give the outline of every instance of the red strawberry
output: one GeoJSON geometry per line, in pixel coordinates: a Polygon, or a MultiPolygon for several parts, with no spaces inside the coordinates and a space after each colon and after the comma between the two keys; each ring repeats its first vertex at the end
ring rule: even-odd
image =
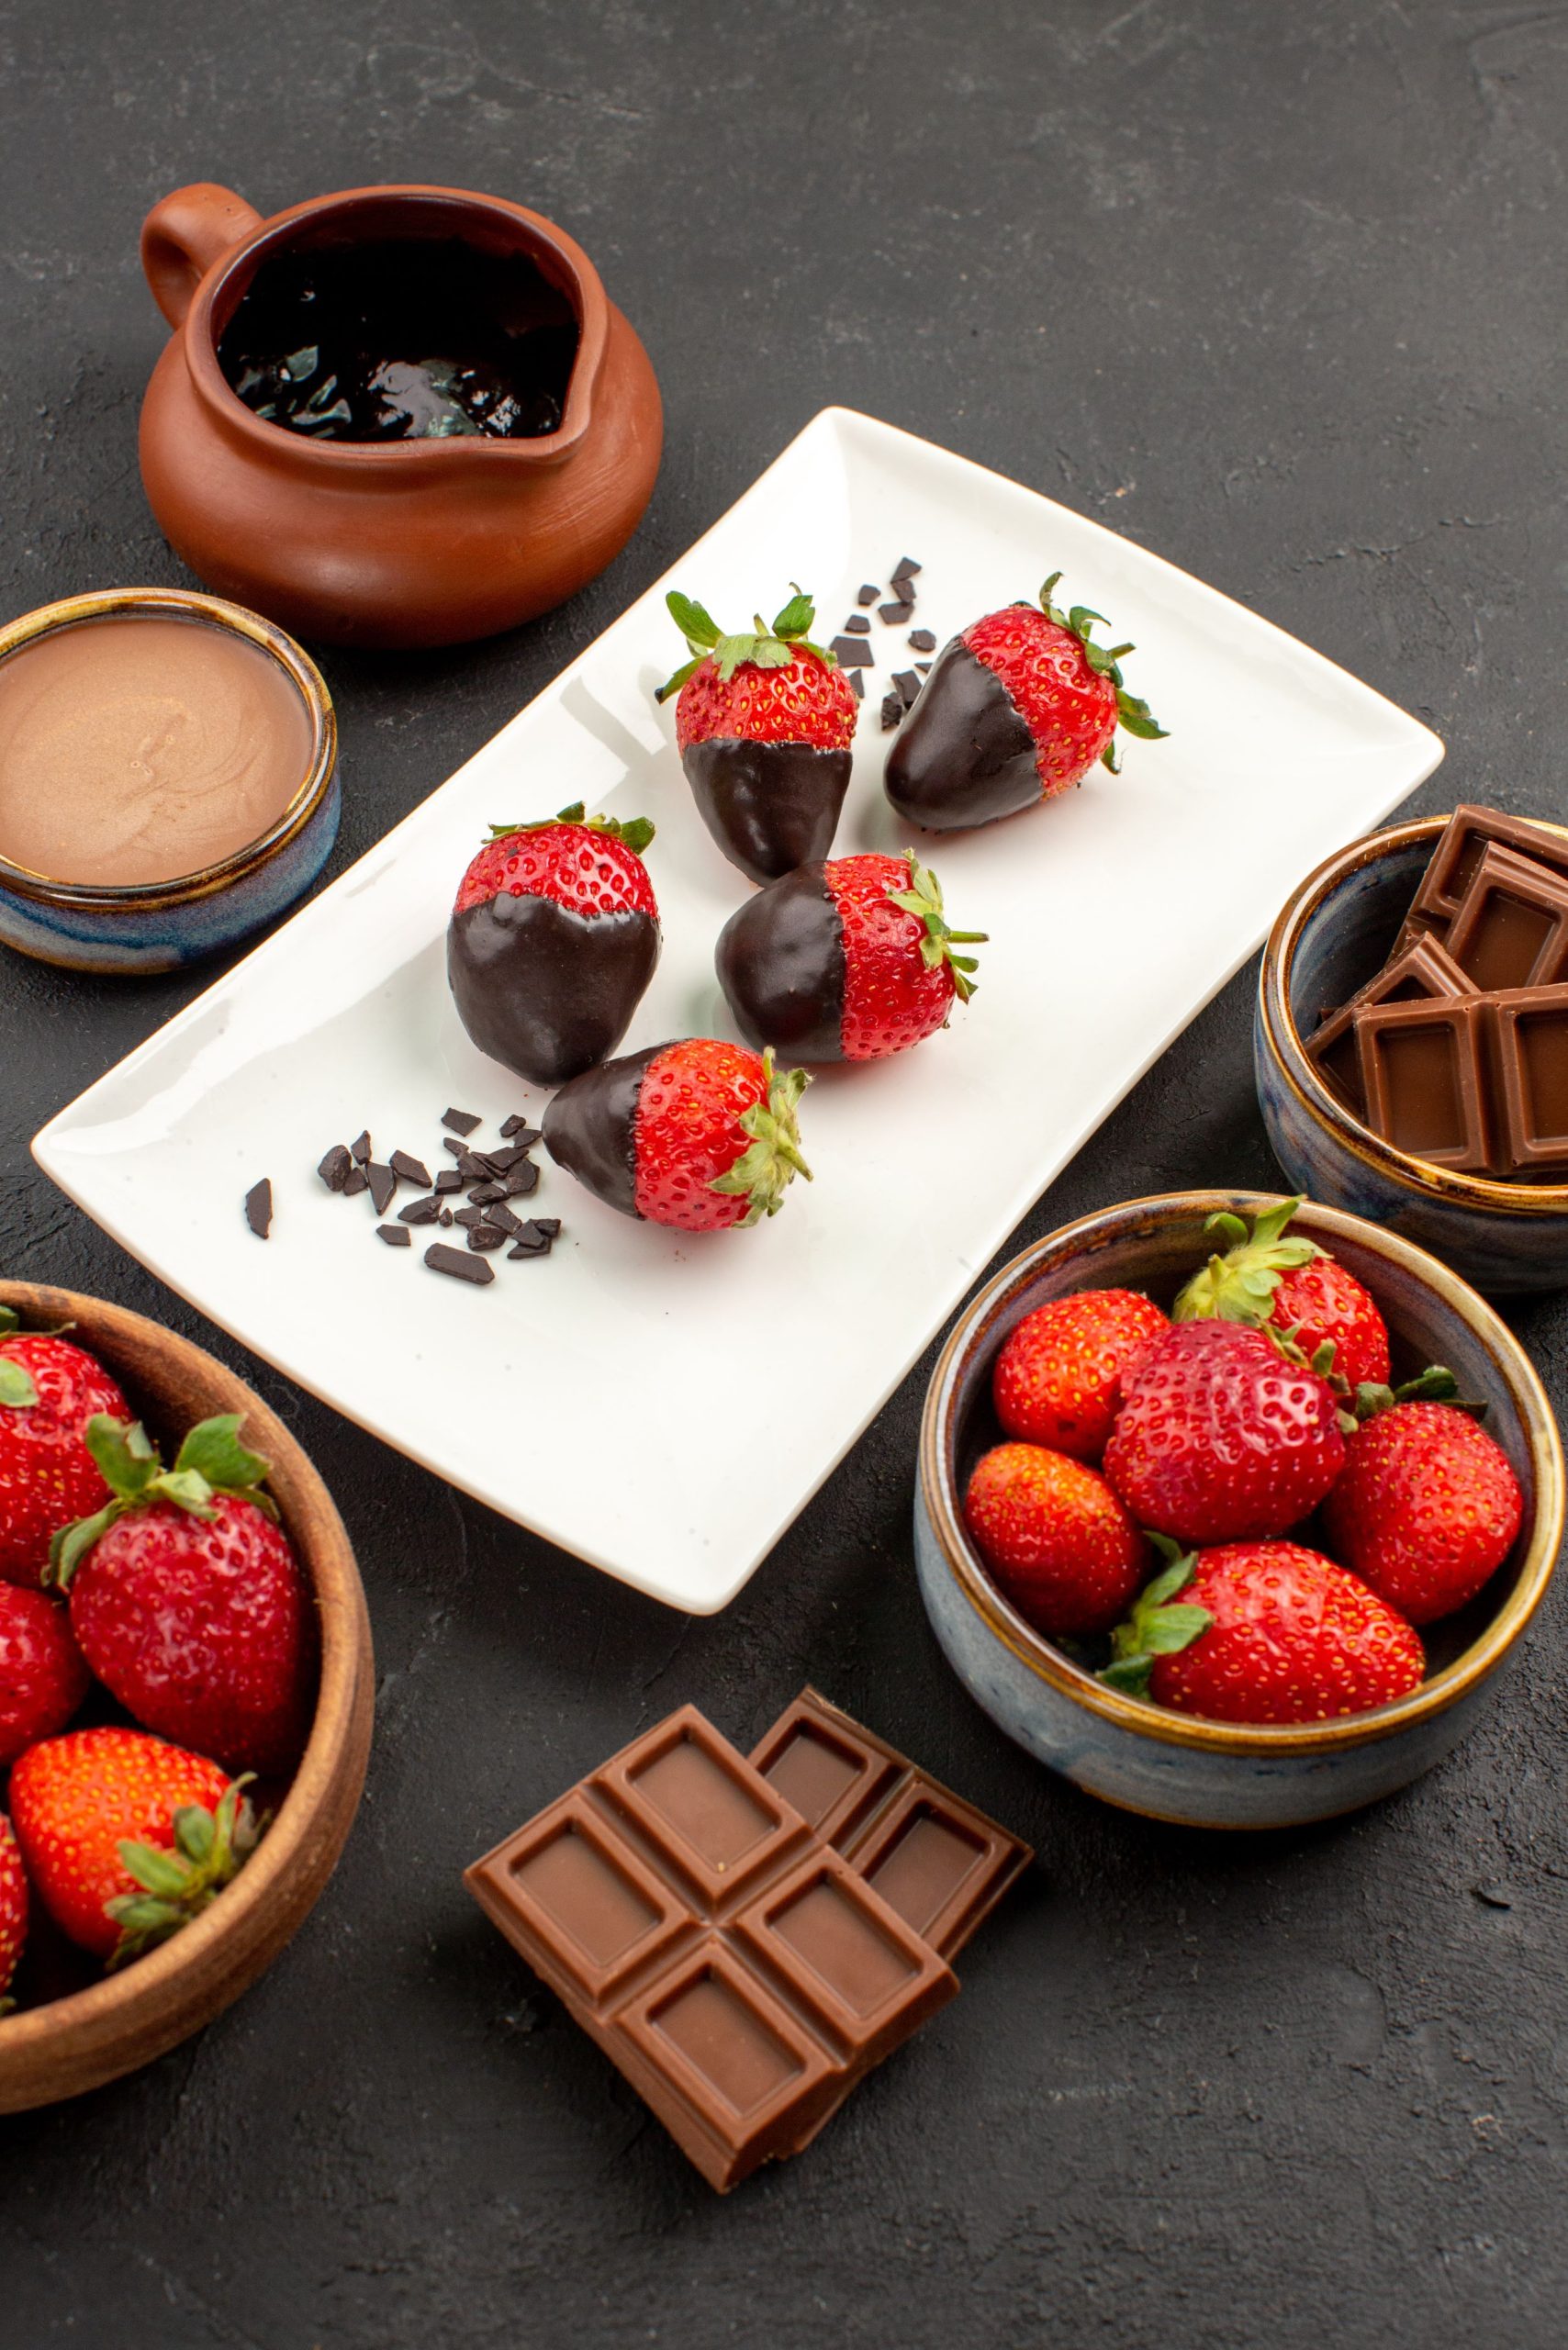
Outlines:
{"type": "Polygon", "coordinates": [[[738,1045],[712,1039],[688,1039],[648,1048],[588,1072],[557,1092],[544,1113],[543,1139],[554,1158],[607,1203],[630,1215],[692,1232],[752,1225],[777,1213],[795,1173],[812,1177],[801,1153],[796,1107],[809,1079],[801,1069],[776,1074],[770,1050],[759,1056],[738,1045]]]}
{"type": "Polygon", "coordinates": [[[1293,1542],[1234,1543],[1170,1560],[1114,1636],[1114,1661],[1101,1678],[1176,1710],[1212,1719],[1248,1723],[1314,1722],[1362,1713],[1408,1694],[1423,1680],[1425,1661],[1420,1639],[1408,1623],[1354,1574],[1329,1559],[1293,1542]]]}
{"type": "Polygon", "coordinates": [[[995,1583],[1024,1616],[1041,1631],[1055,1636],[1104,1632],[1117,1621],[1148,1571],[1150,1556],[1147,1540],[1103,1477],[1079,1460],[1030,1443],[1007,1443],[986,1452],[972,1472],[965,1500],[965,1522],[995,1583]]]}
{"type": "Polygon", "coordinates": [[[1504,1561],[1518,1533],[1524,1507],[1518,1478],[1500,1447],[1468,1414],[1447,1404],[1418,1401],[1396,1404],[1368,1419],[1350,1439],[1344,1471],[1327,1501],[1324,1522],[1334,1548],[1368,1583],[1417,1625],[1435,1620],[1466,1605],[1504,1561]]]}
{"type": "Polygon", "coordinates": [[[550,820],[514,827],[499,826],[466,869],[448,928],[448,981],[465,1029],[478,1048],[533,1083],[559,1085],[605,1058],[621,1040],[657,965],[661,940],[657,904],[642,854],[655,835],[647,820],[586,819],[582,802],[550,820]]]}
{"type": "Polygon", "coordinates": [[[1233,1243],[1224,1255],[1215,1255],[1184,1287],[1174,1306],[1177,1322],[1207,1317],[1256,1325],[1278,1332],[1320,1371],[1332,1375],[1352,1393],[1363,1384],[1386,1385],[1391,1374],[1388,1330],[1376,1303],[1361,1282],[1327,1251],[1287,1228],[1303,1198],[1297,1194],[1257,1216],[1250,1230],[1241,1217],[1224,1212],[1210,1218],[1208,1227],[1233,1243]]]}
{"type": "Polygon", "coordinates": [[[1081,1460],[1099,1461],[1109,1438],[1126,1370],[1170,1326],[1160,1309],[1141,1294],[1116,1288],[1079,1292],[1036,1309],[1013,1330],[998,1356],[992,1373],[993,1404],[1006,1435],[1047,1446],[1081,1460]]]}
{"type": "Polygon", "coordinates": [[[906,1049],[945,1025],[954,999],[969,1002],[975,958],[953,952],[957,946],[981,942],[985,934],[955,931],[946,924],[939,883],[911,852],[901,857],[871,854],[806,865],[763,889],[731,918],[719,937],[716,962],[721,985],[744,1035],[759,1047],[771,1043],[795,1060],[870,1060],[906,1049]]]}
{"type": "Polygon", "coordinates": [[[1118,663],[1132,645],[1100,646],[1091,633],[1103,616],[1077,605],[1065,614],[1050,601],[1060,573],[1046,581],[1038,606],[1019,602],[981,617],[945,647],[889,755],[886,792],[898,812],[928,830],[964,829],[993,821],[1058,795],[1081,780],[1097,760],[1115,771],[1114,739],[1118,726],[1144,740],[1163,738],[1144,701],[1126,691],[1118,663]]]}
{"type": "Polygon", "coordinates": [[[1282,1534],[1314,1510],[1341,1472],[1346,1452],[1336,1398],[1326,1382],[1309,1368],[1291,1364],[1257,1331],[1220,1321],[1178,1325],[1156,1341],[1123,1379],[1123,1394],[1104,1455],[1104,1473],[1138,1522],[1189,1544],[1257,1539],[1282,1534]]]}
{"type": "Polygon", "coordinates": [[[16,1332],[16,1315],[0,1306],[0,1581],[37,1588],[57,1529],[100,1505],[107,1491],[84,1440],[84,1427],[95,1413],[128,1415],[129,1407],[117,1384],[92,1357],[61,1337],[16,1332]]]}
{"type": "Polygon", "coordinates": [[[258,1834],[237,1782],[215,1763],[137,1730],[104,1728],[72,1732],[32,1747],[15,1765],[9,1785],[13,1823],[33,1889],[62,1930],[78,1944],[117,1965],[166,1938],[196,1915],[247,1859],[258,1834]]]}
{"type": "Polygon", "coordinates": [[[815,606],[798,588],[769,630],[758,616],[751,632],[724,635],[702,606],[674,591],[666,603],[693,656],[659,691],[660,701],[678,688],[676,740],[702,820],[723,855],[755,881],[765,882],[828,855],[848,781],[858,705],[854,690],[832,654],[809,641],[815,606]]]}
{"type": "Polygon", "coordinates": [[[26,1941],[29,1908],[28,1885],[20,1852],[8,1820],[0,1813],[0,2015],[13,2003],[6,1997],[26,1941]]]}
{"type": "Polygon", "coordinates": [[[65,1608],[39,1591],[0,1584],[0,1767],[15,1760],[27,1747],[62,1729],[85,1697],[90,1676],[73,1639],[65,1608]]]}
{"type": "Polygon", "coordinates": [[[56,1539],[50,1576],[69,1592],[72,1628],[91,1669],[140,1723],[233,1769],[278,1774],[297,1762],[308,1732],[316,1677],[318,1632],[311,1598],[294,1550],[262,1485],[268,1463],[238,1443],[238,1416],[209,1418],[188,1433],[173,1471],[166,1472],[142,1429],[98,1418],[86,1435],[112,1494],[104,1509],[56,1539]]]}

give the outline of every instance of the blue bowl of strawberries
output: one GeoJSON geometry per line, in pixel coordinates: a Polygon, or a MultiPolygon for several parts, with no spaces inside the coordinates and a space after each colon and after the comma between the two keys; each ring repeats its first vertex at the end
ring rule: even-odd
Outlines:
{"type": "Polygon", "coordinates": [[[363,1790],[371,1725],[373,1666],[364,1594],[344,1528],[311,1464],[260,1398],[199,1348],[139,1316],[73,1292],[0,1282],[0,2112],[76,2095],[149,2060],[217,2015],[272,1960],[322,1890],[363,1790]]]}
{"type": "Polygon", "coordinates": [[[1352,1810],[1408,1783],[1452,1750],[1516,1649],[1555,1568],[1564,1521],[1564,1460],[1553,1415],[1527,1355],[1486,1303],[1432,1256],[1344,1212],[1269,1195],[1194,1192],[1129,1202],[1061,1228],[1016,1259],[969,1307],[943,1350],[924,1411],[915,1519],[916,1561],[928,1614],[949,1661],[980,1705],[1025,1748],[1098,1796],[1148,1816],[1204,1827],[1285,1827],[1352,1810]]]}

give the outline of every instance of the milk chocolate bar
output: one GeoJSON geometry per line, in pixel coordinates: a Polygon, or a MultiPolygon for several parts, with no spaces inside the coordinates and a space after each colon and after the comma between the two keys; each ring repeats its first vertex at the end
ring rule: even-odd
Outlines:
{"type": "Polygon", "coordinates": [[[1355,1024],[1358,1013],[1385,1002],[1439,998],[1473,992],[1471,981],[1435,935],[1417,932],[1359,992],[1324,1020],[1305,1047],[1323,1078],[1358,1116],[1365,1116],[1366,1102],[1361,1082],[1355,1024]]]}
{"type": "Polygon", "coordinates": [[[722,2192],[765,2161],[799,2151],[868,2072],[958,1990],[949,1965],[785,1796],[689,1705],[634,1742],[465,1872],[474,1897],[648,2103],[708,2181],[722,2192]]]}
{"type": "Polygon", "coordinates": [[[1500,1164],[1506,1172],[1568,1181],[1568,985],[1500,991],[1491,999],[1492,1039],[1495,1080],[1495,1096],[1501,1133],[1500,1164]]]}
{"type": "Polygon", "coordinates": [[[1457,917],[1473,878],[1488,845],[1495,843],[1568,876],[1568,834],[1490,808],[1468,804],[1457,807],[1439,842],[1411,908],[1411,920],[1441,926],[1457,917]]]}
{"type": "Polygon", "coordinates": [[[1478,992],[1559,983],[1568,977],[1568,875],[1558,873],[1502,845],[1489,843],[1473,872],[1461,906],[1449,929],[1446,947],[1478,992]]]}
{"type": "Polygon", "coordinates": [[[1492,1165],[1495,1134],[1490,1113],[1487,1008],[1479,996],[1383,1004],[1359,1013],[1354,1023],[1368,1124],[1397,1148],[1437,1166],[1462,1171],[1487,1172],[1492,1165]]]}
{"type": "Polygon", "coordinates": [[[922,1771],[809,1686],[754,1748],[750,1762],[763,1776],[902,1919],[945,1959],[954,1959],[1032,1858],[1030,1847],[922,1771]]]}

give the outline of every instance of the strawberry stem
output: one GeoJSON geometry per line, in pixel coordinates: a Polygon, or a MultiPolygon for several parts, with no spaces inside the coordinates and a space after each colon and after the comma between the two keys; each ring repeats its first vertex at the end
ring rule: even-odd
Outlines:
{"type": "Polygon", "coordinates": [[[1196,1571],[1196,1557],[1166,1536],[1150,1531],[1147,1538],[1165,1563],[1138,1595],[1128,1616],[1112,1633],[1112,1662],[1097,1673],[1096,1679],[1124,1694],[1144,1697],[1148,1692],[1155,1657],[1182,1651],[1214,1625],[1211,1611],[1193,1604],[1171,1604],[1191,1583],[1196,1571]]]}
{"type": "MultiPolygon", "coordinates": [[[[1079,640],[1088,665],[1096,676],[1106,677],[1114,688],[1119,728],[1141,740],[1166,739],[1168,732],[1152,716],[1148,702],[1126,690],[1120,667],[1121,658],[1137,648],[1130,641],[1108,648],[1093,642],[1092,630],[1096,624],[1110,627],[1104,616],[1083,605],[1073,605],[1065,612],[1051,600],[1062,572],[1057,571],[1047,579],[1040,591],[1038,604],[1048,619],[1079,640]]],[[[1113,738],[1100,756],[1111,773],[1120,772],[1113,738]]]]}
{"type": "Polygon", "coordinates": [[[814,602],[792,582],[793,594],[769,626],[756,614],[752,632],[726,635],[700,604],[672,589],[666,602],[693,656],[655,692],[661,704],[680,688],[707,659],[714,660],[721,681],[728,684],[738,667],[748,664],[763,669],[786,668],[799,652],[808,653],[828,667],[837,666],[834,655],[809,639],[815,614],[814,602]]]}
{"type": "Polygon", "coordinates": [[[239,1872],[252,1852],[267,1822],[257,1822],[243,1791],[254,1776],[246,1773],[230,1783],[213,1811],[197,1805],[182,1806],[173,1813],[174,1849],[128,1840],[118,1842],[118,1856],[139,1890],[106,1901],[105,1913],[121,1928],[120,1939],[107,1963],[110,1972],[140,1956],[188,1924],[239,1872]]]}
{"type": "Polygon", "coordinates": [[[887,892],[891,902],[916,917],[924,927],[919,948],[926,968],[936,969],[945,962],[949,967],[955,992],[960,1002],[969,1002],[976,988],[969,975],[979,968],[976,957],[953,953],[954,946],[986,943],[990,934],[953,930],[946,921],[942,889],[933,870],[920,867],[916,852],[910,850],[904,853],[910,870],[910,887],[887,892]]]}
{"type": "Polygon", "coordinates": [[[527,833],[545,830],[556,825],[572,825],[605,834],[641,856],[655,836],[655,827],[652,821],[642,817],[622,821],[599,814],[590,818],[586,815],[585,802],[580,801],[560,811],[554,817],[512,824],[490,824],[489,834],[491,842],[527,833]]]}
{"type": "Polygon", "coordinates": [[[1281,1280],[1287,1271],[1301,1269],[1323,1253],[1316,1244],[1303,1237],[1286,1237],[1287,1227],[1305,1195],[1294,1195],[1258,1216],[1249,1229],[1244,1219],[1223,1210],[1208,1219],[1204,1228],[1233,1243],[1223,1254],[1215,1254],[1181,1290],[1172,1313],[1176,1322],[1212,1318],[1260,1326],[1269,1322],[1281,1280]]]}
{"type": "Polygon", "coordinates": [[[806,1087],[812,1080],[806,1070],[796,1069],[776,1075],[771,1046],[762,1056],[767,1098],[743,1113],[738,1123],[749,1140],[747,1148],[724,1175],[713,1180],[708,1187],[719,1193],[747,1197],[751,1204],[740,1228],[745,1228],[778,1212],[786,1190],[797,1173],[812,1181],[812,1173],[801,1153],[797,1107],[806,1087]]]}
{"type": "Polygon", "coordinates": [[[82,1560],[110,1526],[128,1513],[162,1501],[207,1521],[215,1517],[214,1496],[220,1494],[248,1499],[275,1520],[276,1505],[263,1487],[271,1464],[238,1443],[241,1415],[216,1416],[188,1431],[172,1470],[167,1470],[141,1424],[126,1423],[99,1413],[89,1419],[84,1433],[85,1443],[110,1490],[111,1499],[97,1512],[55,1532],[43,1574],[44,1583],[66,1591],[82,1560]]]}

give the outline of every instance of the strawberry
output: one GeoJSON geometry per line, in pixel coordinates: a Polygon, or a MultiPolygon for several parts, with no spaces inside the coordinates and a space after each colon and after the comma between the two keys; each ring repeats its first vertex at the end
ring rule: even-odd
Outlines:
{"type": "Polygon", "coordinates": [[[14,1767],[9,1786],[13,1825],[34,1892],[70,1939],[114,1965],[167,1938],[201,1911],[249,1857],[258,1833],[241,1786],[214,1762],[137,1730],[111,1727],[75,1731],[31,1747],[14,1767]]]}
{"type": "Polygon", "coordinates": [[[1378,1593],[1416,1624],[1428,1623],[1464,1606],[1500,1567],[1514,1544],[1522,1521],[1523,1500],[1517,1476],[1500,1447],[1466,1412],[1447,1404],[1415,1401],[1379,1410],[1350,1438],[1345,1468],[1325,1505],[1325,1528],[1337,1552],[1378,1593]]]}
{"type": "Polygon", "coordinates": [[[965,1523],[998,1587],[1038,1630],[1052,1636],[1101,1633],[1115,1624],[1149,1570],[1148,1541],[1101,1474],[1075,1459],[1030,1443],[1006,1443],[986,1453],[973,1470],[965,1498],[965,1523]]]}
{"type": "Polygon", "coordinates": [[[41,1592],[0,1583],[0,1768],[15,1760],[28,1746],[62,1729],[85,1697],[90,1677],[73,1635],[65,1608],[41,1592]]]}
{"type": "Polygon", "coordinates": [[[1421,1641],[1410,1625],[1353,1573],[1319,1553],[1289,1541],[1239,1542],[1182,1556],[1174,1544],[1160,1544],[1168,1562],[1113,1638],[1113,1662],[1099,1677],[1175,1710],[1212,1719],[1247,1723],[1302,1723],[1359,1714],[1394,1701],[1420,1684],[1426,1666],[1421,1641]]]}
{"type": "Polygon", "coordinates": [[[0,1306],[0,1581],[37,1588],[55,1530],[101,1505],[107,1490],[83,1438],[86,1423],[95,1413],[128,1414],[129,1406],[116,1383],[92,1356],[58,1336],[17,1332],[16,1314],[0,1306]]]}
{"type": "Polygon", "coordinates": [[[237,1770],[280,1774],[297,1762],[308,1731],[315,1686],[318,1633],[311,1598],[294,1550],[263,1487],[268,1463],[239,1444],[237,1415],[202,1422],[185,1437],[173,1471],[166,1471],[142,1429],[101,1417],[88,1424],[87,1439],[111,1494],[105,1508],[56,1538],[49,1575],[69,1595],[72,1628],[92,1671],[143,1726],[237,1770]]]}
{"type": "Polygon", "coordinates": [[[1108,1441],[1126,1370],[1170,1326],[1160,1309],[1141,1294],[1114,1288],[1080,1292],[1053,1301],[1025,1316],[1005,1340],[992,1371],[992,1394],[997,1416],[1006,1434],[1090,1461],[1099,1461],[1108,1441]]]}
{"type": "Polygon", "coordinates": [[[558,1085],[593,1066],[618,1046],[658,963],[661,937],[657,903],[642,854],[655,835],[651,822],[588,818],[579,802],[553,819],[517,826],[497,826],[464,875],[447,932],[448,980],[464,1026],[478,1048],[532,1083],[558,1085]]]}
{"type": "Polygon", "coordinates": [[[968,1002],[973,991],[974,957],[953,952],[956,946],[981,942],[985,934],[953,931],[946,920],[940,884],[911,852],[900,856],[869,854],[806,865],[765,888],[729,920],[719,938],[716,959],[719,980],[743,1034],[757,1046],[772,1044],[799,1060],[872,1060],[907,1048],[945,1025],[954,999],[968,1002]]]}
{"type": "Polygon", "coordinates": [[[1103,617],[1079,605],[1063,613],[1051,600],[1058,572],[1047,580],[1037,606],[1021,602],[984,615],[946,645],[890,752],[886,770],[887,795],[899,813],[926,829],[944,831],[981,825],[1054,797],[1081,781],[1097,760],[1114,772],[1116,728],[1147,741],[1165,735],[1144,702],[1126,691],[1119,665],[1130,643],[1106,648],[1092,641],[1092,629],[1103,617]]]}
{"type": "Polygon", "coordinates": [[[1226,1322],[1199,1321],[1175,1326],[1155,1341],[1126,1374],[1103,1465],[1108,1480],[1139,1523],[1190,1544],[1247,1540],[1282,1535],[1314,1509],[1339,1474],[1347,1452],[1336,1397],[1325,1380],[1310,1368],[1287,1362],[1260,1332],[1226,1322]]]}
{"type": "Polygon", "coordinates": [[[1206,1227],[1232,1242],[1226,1253],[1215,1255],[1181,1292],[1173,1313],[1177,1322],[1210,1317],[1258,1326],[1292,1343],[1301,1357],[1351,1393],[1365,1383],[1385,1386],[1390,1377],[1389,1335],[1383,1315],[1366,1287],[1331,1255],[1303,1236],[1288,1234],[1287,1227],[1303,1201],[1299,1194],[1258,1215],[1250,1229],[1242,1218],[1224,1211],[1211,1217],[1206,1227]]]}
{"type": "Polygon", "coordinates": [[[768,881],[828,855],[848,783],[858,701],[833,655],[809,641],[815,606],[798,588],[769,629],[758,616],[751,632],[724,635],[702,606],[674,591],[666,601],[693,655],[657,692],[661,701],[678,689],[676,740],[702,820],[723,855],[756,882],[768,881]]]}
{"type": "Polygon", "coordinates": [[[28,1885],[20,1852],[8,1820],[0,1813],[0,2016],[14,2003],[6,1996],[26,1941],[29,1910],[28,1885]]]}
{"type": "Polygon", "coordinates": [[[752,1224],[777,1213],[794,1174],[812,1175],[801,1154],[796,1108],[809,1079],[801,1069],[776,1074],[770,1049],[760,1057],[743,1046],[712,1039],[689,1039],[657,1046],[611,1062],[574,1080],[553,1098],[544,1113],[543,1139],[554,1158],[609,1204],[630,1216],[700,1233],[752,1224]]]}

